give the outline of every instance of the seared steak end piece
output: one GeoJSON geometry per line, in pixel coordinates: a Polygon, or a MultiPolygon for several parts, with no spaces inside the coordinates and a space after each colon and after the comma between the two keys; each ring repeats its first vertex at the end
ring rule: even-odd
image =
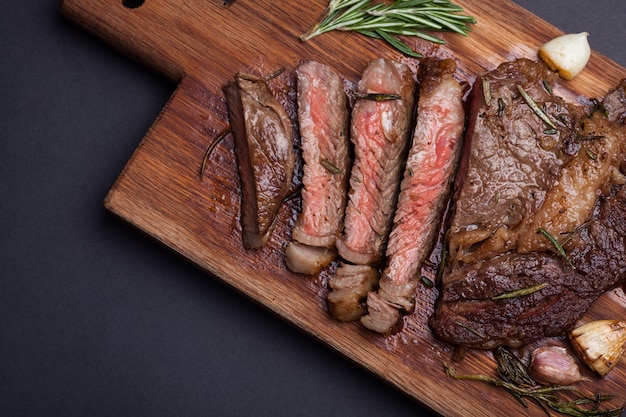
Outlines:
{"type": "Polygon", "coordinates": [[[377,269],[371,267],[366,265],[356,265],[341,263],[337,270],[335,275],[331,278],[329,284],[332,290],[327,297],[329,312],[331,316],[337,320],[344,321],[352,321],[357,319],[365,313],[366,309],[363,302],[368,294],[378,283],[379,274],[377,269]]]}
{"type": "Polygon", "coordinates": [[[243,246],[248,249],[261,248],[270,239],[281,204],[290,188],[295,161],[293,146],[293,129],[292,122],[284,108],[272,94],[267,85],[265,79],[245,74],[237,74],[234,81],[223,87],[226,98],[230,125],[235,139],[235,149],[240,175],[242,193],[241,200],[241,219],[243,246]]]}

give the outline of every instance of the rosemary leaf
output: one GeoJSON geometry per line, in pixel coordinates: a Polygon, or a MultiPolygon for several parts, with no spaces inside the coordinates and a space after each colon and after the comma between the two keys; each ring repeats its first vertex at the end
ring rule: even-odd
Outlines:
{"type": "Polygon", "coordinates": [[[497,113],[498,117],[502,117],[504,114],[506,107],[506,106],[503,99],[500,96],[497,101],[498,103],[498,111],[497,113]]]}
{"type": "Polygon", "coordinates": [[[553,93],[552,89],[550,85],[547,81],[548,80],[543,80],[543,85],[547,92],[551,95],[553,95],[553,93]]]}
{"type": "Polygon", "coordinates": [[[465,329],[482,339],[486,339],[486,336],[478,330],[470,326],[468,326],[461,322],[455,322],[456,325],[465,329]]]}
{"type": "Polygon", "coordinates": [[[537,230],[542,234],[550,241],[557,251],[564,259],[567,263],[572,269],[576,270],[575,266],[571,263],[571,260],[570,260],[562,246],[555,237],[551,235],[548,231],[541,227],[537,230]]]}
{"type": "Polygon", "coordinates": [[[354,92],[354,97],[358,99],[362,99],[374,101],[382,101],[397,100],[401,99],[401,96],[397,94],[372,93],[364,93],[354,92]]]}
{"type": "Polygon", "coordinates": [[[397,38],[390,35],[386,32],[381,30],[377,30],[376,33],[380,35],[380,37],[384,40],[390,45],[404,54],[410,56],[417,58],[422,58],[424,55],[417,53],[410,48],[407,44],[397,38]]]}
{"type": "Polygon", "coordinates": [[[549,117],[526,92],[519,84],[517,88],[520,93],[525,101],[534,112],[547,124],[552,128],[555,129],[557,128],[549,117]]]}
{"type": "Polygon", "coordinates": [[[597,161],[598,159],[597,155],[592,151],[590,149],[586,149],[586,152],[590,159],[594,160],[592,161],[597,161]]]}
{"type": "Polygon", "coordinates": [[[434,283],[427,277],[422,275],[421,274],[420,279],[424,285],[428,288],[432,288],[434,287],[434,283]]]}
{"type": "Polygon", "coordinates": [[[341,173],[341,170],[333,164],[333,163],[326,159],[321,159],[320,162],[323,167],[329,172],[332,174],[336,174],[341,173]]]}
{"type": "Polygon", "coordinates": [[[505,389],[519,401],[524,407],[528,407],[525,398],[532,399],[545,409],[549,408],[563,414],[576,417],[592,416],[619,417],[625,408],[600,409],[602,403],[611,400],[615,396],[595,394],[591,396],[585,396],[576,388],[570,385],[564,386],[560,385],[546,386],[537,384],[529,375],[527,369],[518,358],[505,348],[498,348],[494,353],[498,366],[499,379],[480,374],[460,374],[451,366],[444,362],[444,371],[448,377],[461,380],[472,380],[487,383],[505,389]],[[562,401],[557,394],[567,392],[580,396],[578,398],[568,401],[562,401]]]}
{"type": "Polygon", "coordinates": [[[542,289],[548,286],[548,282],[516,290],[501,294],[497,296],[492,297],[491,300],[510,299],[524,296],[529,295],[542,289]]]}

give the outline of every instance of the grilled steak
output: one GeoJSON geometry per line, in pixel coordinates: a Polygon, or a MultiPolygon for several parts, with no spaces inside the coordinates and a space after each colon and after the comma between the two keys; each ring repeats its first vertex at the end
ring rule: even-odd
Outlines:
{"type": "Polygon", "coordinates": [[[604,292],[626,282],[626,186],[618,186],[610,196],[599,199],[588,222],[576,232],[564,247],[576,269],[572,268],[557,255],[546,252],[535,252],[527,255],[511,252],[477,262],[456,267],[445,276],[445,282],[435,315],[431,319],[430,324],[437,337],[455,344],[478,348],[487,349],[502,345],[518,347],[530,341],[544,337],[560,335],[572,328],[593,302],[604,292]],[[518,289],[540,289],[529,294],[506,299],[493,299],[518,289]]]}
{"type": "Polygon", "coordinates": [[[265,79],[245,74],[237,74],[234,81],[224,86],[230,124],[235,140],[235,150],[240,174],[242,194],[241,201],[241,223],[244,248],[252,249],[264,246],[271,236],[281,204],[289,190],[294,168],[293,131],[292,122],[286,111],[271,93],[265,79]]]}
{"type": "Polygon", "coordinates": [[[343,219],[347,197],[347,183],[351,162],[349,153],[348,112],[347,100],[343,86],[343,80],[328,66],[312,61],[308,61],[300,64],[296,70],[298,83],[297,87],[298,115],[300,130],[302,154],[304,162],[303,170],[302,209],[291,232],[293,241],[289,245],[286,254],[287,265],[293,272],[316,274],[336,257],[335,242],[343,227],[343,219]]]}
{"type": "Polygon", "coordinates": [[[449,233],[449,262],[444,272],[440,297],[430,324],[436,336],[456,344],[480,348],[491,348],[502,345],[517,346],[541,337],[559,335],[569,330],[598,296],[626,280],[626,191],[620,166],[624,166],[626,134],[624,127],[612,122],[600,111],[588,117],[589,109],[569,104],[552,95],[549,86],[553,76],[542,64],[526,60],[519,60],[505,64],[477,79],[474,87],[464,156],[457,178],[457,191],[449,233]]]}
{"type": "Polygon", "coordinates": [[[350,262],[362,265],[370,265],[382,261],[394,214],[401,177],[405,162],[409,139],[414,104],[415,84],[412,73],[407,66],[389,59],[376,59],[369,63],[363,73],[357,89],[359,97],[367,96],[356,100],[352,113],[351,138],[355,151],[355,159],[350,178],[350,193],[344,221],[344,231],[336,243],[340,256],[350,262]],[[380,100],[381,95],[398,95],[398,99],[380,100]]]}
{"type": "Polygon", "coordinates": [[[419,74],[420,90],[417,111],[417,122],[402,181],[393,227],[386,252],[387,264],[383,272],[378,291],[368,294],[368,315],[362,317],[361,322],[369,329],[383,333],[387,332],[395,327],[400,316],[399,310],[411,311],[414,306],[413,296],[417,282],[418,269],[431,249],[440,224],[442,211],[446,203],[457,166],[460,154],[465,118],[462,87],[454,78],[456,64],[452,59],[444,60],[426,59],[421,61],[419,74]]]}

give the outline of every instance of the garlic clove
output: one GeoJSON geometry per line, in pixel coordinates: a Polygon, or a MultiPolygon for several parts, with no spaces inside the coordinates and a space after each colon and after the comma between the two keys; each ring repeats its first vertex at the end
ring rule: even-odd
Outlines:
{"type": "Polygon", "coordinates": [[[620,358],[624,351],[626,343],[626,321],[612,320],[597,320],[585,324],[571,331],[569,336],[573,346],[579,356],[590,368],[603,377],[620,361],[620,358]]]}
{"type": "Polygon", "coordinates": [[[570,355],[564,347],[558,346],[545,346],[535,349],[531,354],[531,361],[529,367],[530,376],[537,382],[544,385],[570,385],[582,379],[576,360],[570,355]]]}
{"type": "Polygon", "coordinates": [[[539,58],[547,64],[550,69],[557,71],[560,77],[565,79],[570,80],[577,76],[584,68],[590,59],[591,49],[587,39],[588,35],[587,31],[576,34],[568,34],[557,37],[546,43],[538,51],[539,58]]]}

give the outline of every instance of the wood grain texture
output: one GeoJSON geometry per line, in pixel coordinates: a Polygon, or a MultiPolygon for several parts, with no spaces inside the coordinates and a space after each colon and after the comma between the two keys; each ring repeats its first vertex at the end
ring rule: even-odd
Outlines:
{"type": "MultiPolygon", "coordinates": [[[[63,14],[123,52],[178,83],[178,88],[138,147],[104,201],[106,208],[263,306],[439,413],[451,416],[497,416],[515,414],[543,416],[544,412],[536,405],[525,411],[510,395],[481,383],[451,380],[444,375],[442,363],[451,360],[452,347],[434,340],[425,323],[438,293],[433,289],[419,288],[416,312],[406,318],[403,332],[389,337],[378,336],[355,324],[338,323],[329,318],[325,306],[326,284],[332,268],[315,278],[292,274],[284,267],[284,252],[298,208],[295,200],[283,205],[275,233],[266,248],[249,252],[242,247],[239,222],[239,182],[231,138],[224,141],[214,150],[204,177],[199,174],[206,148],[228,126],[221,86],[240,70],[267,74],[283,66],[292,72],[299,59],[313,59],[332,65],[346,80],[355,82],[368,60],[381,56],[396,58],[416,68],[417,62],[401,56],[381,43],[352,34],[330,33],[302,44],[297,38],[321,15],[326,1],[297,2],[239,1],[225,8],[220,0],[187,0],[179,2],[147,0],[138,9],[125,8],[120,0],[63,0],[63,14]]],[[[457,2],[479,21],[470,37],[445,34],[446,46],[438,46],[415,40],[408,40],[419,51],[432,56],[455,58],[459,66],[459,78],[470,83],[476,74],[496,67],[500,62],[518,57],[535,58],[537,47],[561,31],[507,0],[465,0],[457,2]]],[[[574,81],[564,84],[562,91],[575,100],[577,92],[589,97],[599,97],[626,75],[624,68],[595,52],[586,70],[574,81]]],[[[619,394],[613,405],[626,403],[626,365],[624,360],[606,379],[581,385],[585,389],[619,394]]],[[[626,298],[620,289],[603,296],[591,309],[587,318],[624,318],[626,298]]],[[[494,360],[488,352],[472,351],[456,366],[459,372],[494,374],[494,360]]]]}

